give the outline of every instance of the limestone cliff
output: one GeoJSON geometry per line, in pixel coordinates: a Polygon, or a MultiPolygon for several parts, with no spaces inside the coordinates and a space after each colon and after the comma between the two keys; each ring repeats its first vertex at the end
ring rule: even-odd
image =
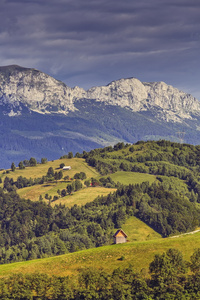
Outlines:
{"type": "Polygon", "coordinates": [[[26,106],[30,109],[42,113],[48,113],[57,112],[66,114],[69,111],[74,111],[74,105],[73,103],[77,97],[79,97],[85,91],[79,87],[71,88],[67,87],[64,83],[53,78],[44,73],[34,69],[24,68],[17,66],[10,66],[6,67],[0,67],[0,94],[1,104],[9,104],[11,107],[11,109],[16,108],[18,109],[18,113],[20,113],[20,103],[26,106]]]}
{"type": "Polygon", "coordinates": [[[93,87],[87,91],[78,87],[71,88],[62,82],[55,79],[44,73],[34,69],[25,68],[13,65],[14,66],[0,67],[0,105],[7,105],[10,111],[4,112],[11,116],[21,114],[21,104],[32,110],[41,113],[57,113],[66,114],[70,111],[75,111],[75,102],[84,99],[92,99],[95,101],[100,101],[110,105],[115,105],[128,108],[135,112],[149,110],[153,112],[155,118],[161,119],[166,121],[181,122],[185,119],[191,119],[193,115],[200,115],[200,103],[196,98],[177,89],[163,82],[143,83],[135,78],[122,79],[112,82],[106,86],[93,87]]]}

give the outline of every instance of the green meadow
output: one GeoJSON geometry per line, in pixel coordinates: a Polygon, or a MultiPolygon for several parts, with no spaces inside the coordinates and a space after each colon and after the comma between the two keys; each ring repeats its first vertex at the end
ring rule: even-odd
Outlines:
{"type": "Polygon", "coordinates": [[[153,240],[130,242],[123,244],[113,245],[90,249],[67,254],[55,257],[41,259],[23,262],[8,264],[0,266],[0,276],[8,276],[12,273],[25,273],[25,274],[38,272],[50,275],[60,275],[58,276],[74,275],[78,274],[80,270],[87,267],[91,268],[102,269],[110,273],[117,267],[124,268],[132,265],[135,271],[138,272],[142,271],[147,274],[149,264],[153,259],[156,254],[164,252],[171,248],[175,248],[179,250],[183,253],[184,259],[189,260],[195,249],[200,248],[200,233],[196,233],[191,235],[185,235],[175,238],[160,238],[153,240]],[[123,255],[123,261],[121,259],[123,255]]]}
{"type": "Polygon", "coordinates": [[[118,172],[111,174],[110,176],[115,183],[120,182],[120,183],[125,185],[132,184],[139,184],[146,181],[149,181],[150,185],[151,184],[156,181],[156,177],[155,175],[147,174],[143,173],[131,172],[118,171],[118,172]]]}
{"type": "Polygon", "coordinates": [[[153,230],[153,229],[137,218],[133,216],[126,220],[125,224],[123,224],[122,228],[124,231],[128,236],[128,241],[132,242],[137,241],[141,241],[150,240],[154,239],[161,238],[161,235],[153,230]]]}
{"type": "Polygon", "coordinates": [[[64,177],[68,175],[70,176],[68,177],[72,177],[78,172],[85,172],[87,177],[95,177],[99,175],[99,174],[95,169],[91,167],[86,163],[84,159],[80,158],[72,158],[70,159],[61,159],[53,161],[49,161],[45,164],[37,164],[36,166],[30,167],[25,167],[27,168],[21,170],[17,167],[15,171],[13,173],[10,169],[10,173],[6,173],[5,170],[0,171],[0,176],[3,180],[6,176],[11,177],[15,180],[16,180],[18,176],[22,176],[28,178],[38,178],[46,175],[47,172],[49,167],[51,167],[56,171],[60,171],[60,164],[63,163],[67,166],[71,166],[71,170],[65,170],[63,171],[63,175],[64,177]]]}
{"type": "MultiPolygon", "coordinates": [[[[49,167],[53,167],[54,170],[60,170],[60,164],[63,163],[66,165],[70,165],[72,168],[71,170],[63,171],[63,177],[68,175],[71,179],[77,172],[84,172],[89,180],[92,177],[98,179],[102,176],[92,167],[87,165],[84,159],[78,158],[73,158],[71,159],[61,159],[53,161],[48,162],[45,164],[39,164],[34,167],[27,167],[20,171],[18,167],[14,172],[10,171],[10,173],[3,174],[2,170],[0,174],[3,180],[4,176],[12,177],[15,181],[19,175],[28,178],[36,178],[44,176],[47,172],[49,167]]],[[[64,204],[70,207],[75,204],[79,205],[83,205],[94,200],[98,196],[105,196],[115,191],[115,188],[106,188],[98,186],[94,187],[84,188],[79,191],[67,196],[59,198],[58,200],[52,202],[52,205],[59,204],[64,204]]],[[[47,194],[53,198],[54,196],[58,196],[57,191],[60,190],[65,189],[68,184],[71,183],[71,180],[61,180],[49,182],[39,185],[35,185],[16,190],[21,197],[34,201],[38,201],[41,194],[45,202],[45,194],[47,194]]],[[[145,181],[149,181],[151,185],[156,180],[156,176],[154,175],[139,173],[118,171],[118,172],[109,175],[115,183],[119,182],[126,185],[129,184],[139,184],[145,181]]]]}

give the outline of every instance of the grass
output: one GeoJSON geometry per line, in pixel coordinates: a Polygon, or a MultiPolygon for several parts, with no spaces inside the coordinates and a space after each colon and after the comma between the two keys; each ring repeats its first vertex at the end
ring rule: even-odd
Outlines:
{"type": "Polygon", "coordinates": [[[152,240],[153,239],[161,238],[161,235],[153,230],[153,229],[140,220],[133,216],[129,218],[128,218],[122,228],[128,236],[128,240],[131,242],[138,241],[152,240]]]}
{"type": "Polygon", "coordinates": [[[3,265],[0,266],[0,276],[7,276],[14,273],[30,273],[39,272],[51,275],[58,275],[62,276],[71,275],[77,275],[81,269],[86,267],[98,269],[101,268],[107,272],[111,272],[118,267],[126,267],[131,264],[136,272],[140,272],[143,268],[143,272],[147,273],[149,264],[154,258],[155,254],[166,252],[170,248],[175,248],[183,252],[184,259],[189,260],[195,249],[200,247],[200,232],[192,235],[186,235],[181,237],[173,238],[157,239],[153,240],[136,242],[100,247],[54,257],[16,263],[3,265]],[[118,259],[123,255],[125,259],[122,261],[118,259]]]}
{"type": "MultiPolygon", "coordinates": [[[[63,163],[66,165],[70,165],[73,168],[70,170],[63,171],[63,178],[67,175],[71,178],[78,172],[84,172],[88,178],[94,177],[98,179],[102,176],[92,167],[87,164],[84,159],[78,158],[74,158],[70,159],[61,159],[53,161],[50,161],[45,164],[38,164],[34,167],[27,167],[21,171],[18,167],[14,172],[10,171],[10,173],[5,173],[5,171],[0,171],[0,176],[3,182],[5,176],[12,177],[14,181],[20,176],[28,178],[38,178],[44,176],[47,172],[49,167],[51,167],[56,171],[60,171],[60,164],[63,163]]],[[[45,194],[47,194],[53,198],[54,196],[58,196],[57,191],[60,190],[65,189],[67,185],[70,181],[61,180],[59,181],[50,182],[40,185],[36,185],[17,190],[17,192],[21,197],[34,201],[38,201],[40,196],[41,195],[45,201],[45,194]]],[[[94,200],[97,196],[106,195],[115,190],[116,189],[108,189],[101,187],[97,187],[95,188],[83,189],[75,193],[71,196],[67,196],[59,199],[51,203],[53,205],[61,203],[66,205],[71,206],[75,204],[79,205],[83,205],[94,200]]],[[[110,175],[111,177],[116,183],[119,182],[123,184],[133,184],[140,183],[144,181],[148,181],[151,183],[156,180],[156,176],[147,174],[120,171],[110,175]]]]}
{"type": "MultiPolygon", "coordinates": [[[[72,194],[73,195],[68,195],[64,197],[62,197],[57,200],[52,202],[52,206],[55,206],[57,204],[64,204],[69,207],[73,206],[75,204],[79,205],[83,205],[87,203],[87,202],[91,202],[96,198],[99,196],[105,196],[115,191],[116,190],[115,188],[95,187],[90,187],[86,188],[86,187],[82,189],[72,194]]],[[[57,182],[52,182],[41,185],[36,185],[17,190],[17,192],[22,198],[29,199],[33,201],[37,201],[39,200],[39,196],[42,195],[43,199],[43,200],[48,202],[48,200],[45,200],[45,195],[47,192],[49,196],[52,196],[52,200],[54,195],[58,195],[57,190],[59,189],[61,190],[67,187],[67,182],[65,181],[59,181],[56,183],[57,182]]]]}
{"type": "Polygon", "coordinates": [[[47,193],[53,197],[55,195],[57,195],[58,197],[57,190],[59,189],[61,190],[67,187],[67,182],[65,181],[58,181],[57,183],[55,182],[50,182],[40,185],[36,185],[32,186],[17,190],[17,193],[23,198],[27,199],[31,199],[32,201],[36,201],[38,200],[40,195],[42,195],[43,199],[44,199],[46,193],[47,193]]]}
{"type": "MultiPolygon", "coordinates": [[[[115,191],[117,189],[112,188],[98,187],[90,187],[88,188],[84,188],[76,192],[71,195],[68,195],[64,197],[62,197],[57,200],[52,202],[52,206],[56,205],[57,204],[64,204],[69,207],[73,206],[75,204],[79,205],[83,205],[87,203],[88,202],[92,202],[97,196],[101,196],[101,195],[105,196],[115,191]]],[[[33,201],[37,201],[39,200],[39,196],[42,195],[44,202],[45,200],[45,194],[48,193],[48,195],[53,197],[54,195],[58,196],[57,191],[59,189],[61,190],[67,187],[67,182],[58,182],[57,184],[55,183],[50,183],[41,185],[37,185],[17,190],[17,191],[21,198],[30,199],[33,201]]]]}
{"type": "Polygon", "coordinates": [[[125,185],[132,184],[139,184],[148,180],[151,185],[155,180],[156,182],[156,177],[155,175],[145,174],[147,173],[143,173],[129,172],[119,171],[110,175],[114,182],[119,182],[125,185]]]}
{"type": "Polygon", "coordinates": [[[110,193],[114,192],[117,189],[112,188],[96,187],[88,187],[90,188],[85,188],[76,192],[72,195],[67,196],[59,199],[53,202],[52,203],[53,207],[56,204],[64,204],[69,207],[70,207],[76,204],[79,205],[83,205],[89,202],[91,202],[96,198],[99,196],[106,196],[110,193]]]}
{"type": "Polygon", "coordinates": [[[77,172],[85,172],[87,177],[94,177],[99,175],[99,173],[92,167],[88,166],[84,159],[80,158],[74,158],[70,159],[61,159],[53,161],[50,161],[45,164],[37,164],[36,166],[32,167],[27,167],[21,171],[18,167],[14,172],[7,173],[9,174],[4,174],[3,175],[4,171],[0,171],[0,176],[2,179],[7,176],[12,177],[15,181],[19,175],[27,178],[38,178],[44,176],[47,172],[49,167],[54,167],[52,168],[56,171],[60,171],[60,164],[63,163],[66,165],[69,165],[73,168],[70,170],[63,171],[63,176],[69,175],[69,177],[73,177],[77,172]]]}
{"type": "MultiPolygon", "coordinates": [[[[61,159],[53,161],[48,162],[45,164],[39,164],[34,167],[27,167],[21,171],[19,168],[16,168],[15,172],[11,172],[7,174],[3,174],[3,171],[0,172],[0,175],[3,180],[6,176],[11,177],[16,180],[18,176],[22,176],[28,178],[38,178],[44,176],[47,172],[49,167],[53,167],[54,171],[58,171],[61,170],[59,166],[62,162],[66,165],[69,165],[73,168],[70,170],[63,171],[63,177],[68,175],[71,179],[76,173],[83,172],[86,174],[87,178],[95,177],[99,177],[99,173],[92,167],[88,166],[84,159],[78,158],[74,158],[70,159],[61,159]]],[[[17,193],[22,197],[34,201],[38,201],[41,194],[44,200],[44,198],[47,193],[53,198],[56,194],[58,197],[57,190],[59,189],[61,190],[65,188],[70,181],[59,180],[61,181],[50,182],[40,185],[36,185],[17,190],[17,193]]],[[[53,203],[53,204],[62,203],[69,204],[70,206],[74,204],[79,204],[79,198],[81,204],[92,201],[99,195],[106,195],[112,191],[104,188],[99,188],[94,190],[90,190],[90,194],[88,196],[86,190],[84,189],[78,192],[71,196],[65,197],[53,203]]]]}

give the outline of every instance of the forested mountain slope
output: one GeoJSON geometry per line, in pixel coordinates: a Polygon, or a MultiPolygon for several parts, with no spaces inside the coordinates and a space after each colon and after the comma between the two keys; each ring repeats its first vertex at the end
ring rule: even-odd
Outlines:
{"type": "MultiPolygon", "coordinates": [[[[98,172],[87,173],[81,172],[77,169],[72,178],[63,175],[61,170],[46,167],[47,174],[41,177],[27,178],[22,176],[12,177],[16,171],[1,172],[2,184],[0,199],[0,242],[1,250],[0,262],[5,263],[62,254],[92,247],[96,247],[112,243],[112,235],[116,229],[122,227],[128,217],[135,216],[150,226],[164,237],[193,230],[200,225],[200,211],[199,207],[200,197],[200,179],[199,175],[200,153],[200,147],[187,144],[180,144],[162,140],[157,142],[139,142],[133,145],[129,144],[119,143],[112,147],[101,148],[86,152],[76,154],[76,161],[80,160],[82,165],[84,159],[90,166],[95,167],[98,172]],[[116,191],[111,193],[107,196],[99,196],[93,201],[82,206],[75,205],[70,208],[60,204],[56,206],[57,199],[64,197],[71,197],[82,190],[90,192],[90,189],[95,189],[98,185],[108,189],[116,187],[116,191]],[[34,202],[27,200],[20,199],[16,193],[26,187],[47,186],[53,182],[55,186],[55,192],[58,184],[63,184],[63,191],[57,191],[57,196],[52,199],[48,194],[34,202]],[[156,178],[150,183],[148,181],[135,184],[120,184],[120,176],[125,177],[127,172],[134,174],[150,174],[156,178]]],[[[22,173],[32,169],[37,170],[37,165],[21,168],[22,173]]],[[[70,152],[66,157],[71,156],[70,152]]]]}

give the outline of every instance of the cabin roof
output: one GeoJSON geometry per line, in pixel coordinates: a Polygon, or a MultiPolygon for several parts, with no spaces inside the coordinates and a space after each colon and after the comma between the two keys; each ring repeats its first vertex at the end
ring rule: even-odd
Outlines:
{"type": "Polygon", "coordinates": [[[120,233],[124,235],[124,237],[128,238],[127,237],[127,235],[122,229],[118,229],[120,230],[117,230],[115,234],[114,233],[113,237],[118,237],[116,236],[120,233]]]}

